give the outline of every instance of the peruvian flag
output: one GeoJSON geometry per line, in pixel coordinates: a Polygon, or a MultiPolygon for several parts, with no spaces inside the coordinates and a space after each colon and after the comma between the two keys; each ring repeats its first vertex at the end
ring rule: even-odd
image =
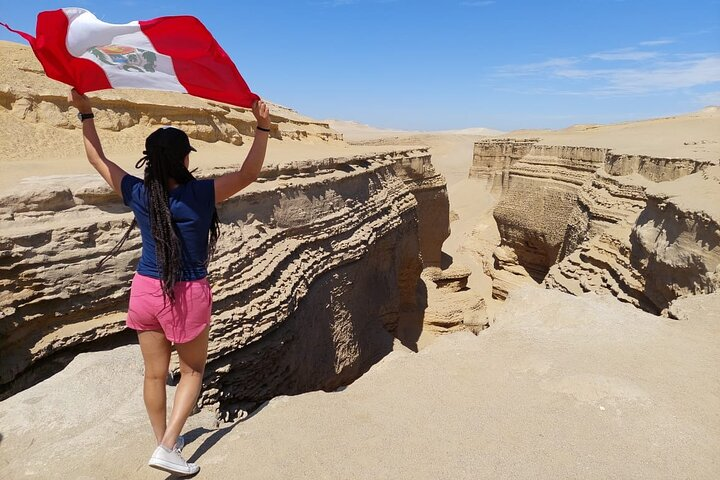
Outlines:
{"type": "Polygon", "coordinates": [[[42,12],[37,16],[36,37],[1,25],[27,39],[49,77],[74,87],[81,93],[113,88],[139,88],[180,92],[243,107],[250,107],[259,97],[251,92],[232,61],[201,22],[193,16],[173,16],[144,21],[136,21],[125,24],[111,24],[101,21],[90,12],[79,8],[64,8],[59,10],[42,12]]]}

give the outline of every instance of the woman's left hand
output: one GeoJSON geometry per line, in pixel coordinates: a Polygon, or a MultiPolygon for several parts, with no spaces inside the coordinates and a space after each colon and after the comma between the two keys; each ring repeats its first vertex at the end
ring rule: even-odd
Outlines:
{"type": "Polygon", "coordinates": [[[78,109],[80,113],[92,113],[92,109],[90,99],[86,95],[78,93],[73,87],[68,94],[68,102],[78,109]]]}

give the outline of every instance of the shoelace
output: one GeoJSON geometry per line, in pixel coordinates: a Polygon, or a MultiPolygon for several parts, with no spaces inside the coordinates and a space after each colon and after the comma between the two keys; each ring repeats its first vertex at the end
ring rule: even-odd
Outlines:
{"type": "Polygon", "coordinates": [[[182,461],[183,462],[185,467],[189,467],[188,463],[181,455],[181,450],[180,450],[176,448],[174,451],[182,461]]]}

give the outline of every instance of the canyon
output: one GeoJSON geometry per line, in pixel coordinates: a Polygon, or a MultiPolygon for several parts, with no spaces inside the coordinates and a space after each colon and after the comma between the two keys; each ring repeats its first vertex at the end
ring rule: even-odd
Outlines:
{"type": "MultiPolygon", "coordinates": [[[[573,294],[586,292],[605,293],[652,313],[670,315],[669,308],[673,301],[684,296],[716,292],[720,283],[720,219],[716,206],[720,198],[719,161],[700,158],[668,158],[635,154],[616,153],[610,148],[546,145],[533,138],[495,138],[476,143],[470,175],[481,180],[499,199],[493,213],[501,238],[500,245],[486,259],[487,270],[493,278],[493,296],[503,299],[514,286],[530,281],[573,294]]],[[[717,123],[717,113],[711,109],[695,116],[717,123]]]]}
{"type": "MultiPolygon", "coordinates": [[[[201,398],[185,429],[187,458],[199,462],[208,478],[229,478],[241,471],[250,478],[569,478],[717,478],[720,435],[720,380],[716,369],[720,272],[720,113],[712,108],[684,116],[605,126],[577,126],[559,131],[495,131],[423,132],[374,131],[350,122],[320,121],[273,103],[269,155],[257,182],[218,207],[222,233],[210,271],[214,305],[208,361],[201,398]]],[[[128,291],[141,246],[137,230],[103,268],[96,265],[113,248],[131,222],[132,214],[86,163],[75,118],[65,99],[66,88],[46,79],[29,49],[0,41],[0,49],[11,67],[0,75],[0,161],[5,173],[0,183],[0,475],[5,478],[157,478],[145,465],[153,443],[142,400],[143,360],[134,334],[123,325],[128,291]]],[[[158,126],[171,123],[185,130],[198,151],[190,156],[196,177],[209,178],[238,167],[252,140],[253,116],[245,109],[169,93],[113,90],[92,95],[107,155],[134,175],[144,138],[158,126]]],[[[178,371],[174,355],[167,384],[172,398],[178,371]]]]}

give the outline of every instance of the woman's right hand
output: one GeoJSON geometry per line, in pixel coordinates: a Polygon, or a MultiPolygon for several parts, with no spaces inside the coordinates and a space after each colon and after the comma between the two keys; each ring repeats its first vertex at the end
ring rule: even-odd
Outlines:
{"type": "Polygon", "coordinates": [[[269,114],[269,109],[263,100],[259,99],[254,102],[252,107],[252,111],[257,121],[257,124],[259,127],[269,129],[271,125],[269,114]]]}

